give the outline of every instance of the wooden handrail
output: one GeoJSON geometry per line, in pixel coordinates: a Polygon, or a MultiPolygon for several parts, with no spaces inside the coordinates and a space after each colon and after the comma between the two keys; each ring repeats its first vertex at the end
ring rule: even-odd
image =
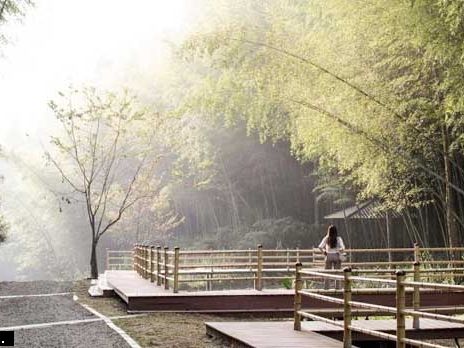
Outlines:
{"type": "Polygon", "coordinates": [[[419,318],[426,318],[464,324],[464,319],[438,314],[420,311],[420,287],[464,291],[464,286],[420,282],[420,264],[416,261],[413,268],[414,276],[414,281],[406,281],[406,272],[402,271],[396,271],[396,280],[390,280],[351,276],[352,271],[349,267],[344,269],[344,284],[343,299],[335,298],[331,296],[319,294],[302,289],[298,284],[302,281],[302,275],[317,275],[323,278],[332,279],[340,279],[341,276],[319,271],[307,270],[303,270],[301,263],[297,263],[295,267],[295,303],[300,303],[299,307],[295,305],[294,322],[294,330],[301,330],[301,317],[304,317],[329,323],[344,328],[344,333],[343,337],[344,347],[351,347],[351,331],[355,331],[397,342],[397,347],[404,348],[406,344],[419,347],[425,347],[444,348],[444,346],[426,343],[419,341],[406,338],[405,333],[405,316],[413,316],[413,328],[419,328],[419,318]],[[368,303],[359,302],[351,300],[352,286],[353,281],[365,282],[365,281],[389,284],[395,283],[396,299],[396,307],[381,306],[368,303]],[[352,311],[352,307],[357,307],[371,309],[384,313],[389,313],[396,316],[397,329],[395,335],[388,334],[352,325],[351,315],[352,311]],[[343,304],[343,313],[344,321],[342,325],[339,321],[333,320],[301,310],[301,295],[311,297],[320,300],[333,303],[343,304]],[[407,285],[413,286],[413,310],[406,309],[405,297],[407,285]]]}

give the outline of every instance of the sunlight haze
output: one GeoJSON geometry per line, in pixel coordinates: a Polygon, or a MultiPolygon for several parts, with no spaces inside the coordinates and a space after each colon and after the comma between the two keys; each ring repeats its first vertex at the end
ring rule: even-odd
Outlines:
{"type": "Polygon", "coordinates": [[[131,1],[113,0],[43,0],[36,2],[35,8],[29,9],[27,18],[20,23],[10,23],[7,32],[11,43],[4,48],[3,57],[0,61],[0,93],[2,101],[0,105],[0,143],[7,148],[33,141],[40,132],[41,141],[47,141],[47,131],[43,132],[53,121],[47,105],[48,101],[56,96],[57,91],[65,89],[70,85],[94,85],[108,88],[118,81],[123,83],[128,78],[125,67],[132,65],[141,70],[154,66],[162,60],[166,53],[166,46],[162,40],[174,40],[181,35],[185,27],[186,8],[183,0],[160,1],[142,0],[131,1]]]}

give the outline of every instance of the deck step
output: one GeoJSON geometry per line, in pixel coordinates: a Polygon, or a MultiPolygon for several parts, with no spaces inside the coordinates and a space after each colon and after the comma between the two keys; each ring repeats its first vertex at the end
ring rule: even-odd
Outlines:
{"type": "Polygon", "coordinates": [[[227,341],[235,347],[274,348],[305,348],[309,347],[332,348],[342,348],[344,344],[340,341],[308,330],[298,331],[293,330],[293,322],[287,321],[268,321],[264,322],[205,322],[207,335],[222,339],[227,341]]]}
{"type": "Polygon", "coordinates": [[[92,297],[109,297],[114,295],[114,290],[112,286],[107,282],[106,271],[104,274],[100,274],[98,280],[93,280],[92,279],[90,288],[88,290],[89,295],[92,297]]]}

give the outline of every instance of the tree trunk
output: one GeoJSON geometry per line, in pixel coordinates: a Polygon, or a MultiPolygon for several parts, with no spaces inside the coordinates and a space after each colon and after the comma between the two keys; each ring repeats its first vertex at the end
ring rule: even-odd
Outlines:
{"type": "Polygon", "coordinates": [[[92,242],[91,251],[90,267],[91,269],[91,278],[94,279],[98,279],[98,272],[97,253],[96,249],[97,247],[97,242],[95,241],[92,242]]]}
{"type": "MultiPolygon", "coordinates": [[[[448,131],[446,125],[443,125],[442,132],[443,140],[444,164],[445,180],[446,178],[445,187],[445,217],[447,232],[448,241],[449,247],[459,247],[459,236],[457,222],[455,217],[453,213],[454,205],[454,197],[451,185],[450,184],[453,179],[451,168],[449,149],[449,140],[448,131]]],[[[450,258],[453,259],[459,258],[459,253],[450,252],[450,258]]]]}

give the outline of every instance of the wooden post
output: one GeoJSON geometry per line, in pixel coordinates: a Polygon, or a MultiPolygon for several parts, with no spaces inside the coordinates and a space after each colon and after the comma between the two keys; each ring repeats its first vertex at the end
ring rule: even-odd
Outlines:
{"type": "Polygon", "coordinates": [[[419,243],[415,242],[417,243],[414,243],[414,262],[418,262],[422,261],[420,259],[420,250],[419,243]]]}
{"type": "Polygon", "coordinates": [[[139,257],[138,259],[139,263],[140,275],[143,279],[144,277],[144,244],[140,244],[139,249],[139,257]]]}
{"type": "MultiPolygon", "coordinates": [[[[413,290],[414,288],[413,295],[413,309],[414,311],[418,311],[420,307],[420,287],[416,285],[414,285],[413,290]]],[[[420,282],[420,264],[419,262],[415,262],[413,268],[414,266],[414,282],[420,282]]],[[[413,328],[415,329],[419,329],[420,327],[420,320],[419,316],[415,315],[413,317],[413,328]]]]}
{"type": "Polygon", "coordinates": [[[298,246],[296,249],[296,262],[300,262],[300,252],[298,246]]]}
{"type": "Polygon", "coordinates": [[[137,249],[137,273],[141,276],[142,276],[141,271],[141,244],[138,244],[137,249]]]}
{"type": "Polygon", "coordinates": [[[248,258],[250,272],[253,268],[252,255],[251,248],[249,248],[248,251],[248,258]]]}
{"type": "Polygon", "coordinates": [[[155,278],[154,265],[154,246],[150,246],[150,282],[152,282],[153,283],[155,278]]]}
{"type": "Polygon", "coordinates": [[[302,263],[298,262],[297,262],[295,266],[295,284],[294,307],[294,330],[299,331],[301,331],[301,314],[300,316],[299,312],[301,309],[302,300],[300,290],[301,292],[302,286],[302,276],[301,278],[302,263]]]}
{"type": "Polygon", "coordinates": [[[213,290],[213,280],[212,282],[214,275],[214,267],[215,266],[211,265],[211,273],[209,274],[209,278],[210,280],[208,282],[208,290],[211,291],[213,290]]]}
{"type": "Polygon", "coordinates": [[[168,264],[169,260],[168,253],[168,249],[169,249],[166,245],[164,248],[164,287],[167,291],[169,288],[169,282],[167,278],[169,273],[169,269],[168,264]]]}
{"type": "Polygon", "coordinates": [[[136,270],[138,275],[142,275],[140,273],[140,244],[137,244],[136,248],[135,249],[135,264],[136,270]]]}
{"type": "Polygon", "coordinates": [[[133,269],[138,275],[138,244],[135,244],[133,250],[133,269]]]}
{"type": "Polygon", "coordinates": [[[351,268],[348,267],[344,269],[344,314],[343,316],[344,320],[344,324],[343,347],[346,348],[352,348],[352,333],[350,328],[352,320],[351,305],[350,303],[352,299],[351,282],[351,268]]]}
{"type": "Polygon", "coordinates": [[[160,278],[161,272],[161,246],[158,245],[156,248],[156,282],[159,287],[161,284],[161,276],[160,278]]]}
{"type": "Polygon", "coordinates": [[[174,270],[173,279],[174,277],[173,286],[173,292],[176,293],[178,292],[179,284],[179,265],[180,255],[180,251],[179,247],[175,247],[174,250],[174,270]]]}
{"type": "Polygon", "coordinates": [[[149,271],[148,263],[149,259],[148,254],[148,245],[145,244],[144,247],[144,278],[147,279],[148,279],[148,269],[149,271]]]}
{"type": "Polygon", "coordinates": [[[405,305],[405,288],[404,284],[405,276],[405,272],[401,270],[396,272],[396,304],[397,314],[396,313],[397,320],[397,327],[396,334],[397,338],[396,347],[399,348],[405,348],[406,346],[404,341],[405,335],[405,317],[404,313],[405,305]]]}
{"type": "Polygon", "coordinates": [[[263,286],[262,282],[263,262],[263,252],[262,248],[263,248],[261,244],[260,243],[257,247],[257,267],[256,280],[256,284],[255,289],[259,291],[261,291],[263,286]]]}
{"type": "Polygon", "coordinates": [[[286,257],[287,273],[290,269],[290,255],[289,248],[287,248],[286,251],[286,257]]]}

